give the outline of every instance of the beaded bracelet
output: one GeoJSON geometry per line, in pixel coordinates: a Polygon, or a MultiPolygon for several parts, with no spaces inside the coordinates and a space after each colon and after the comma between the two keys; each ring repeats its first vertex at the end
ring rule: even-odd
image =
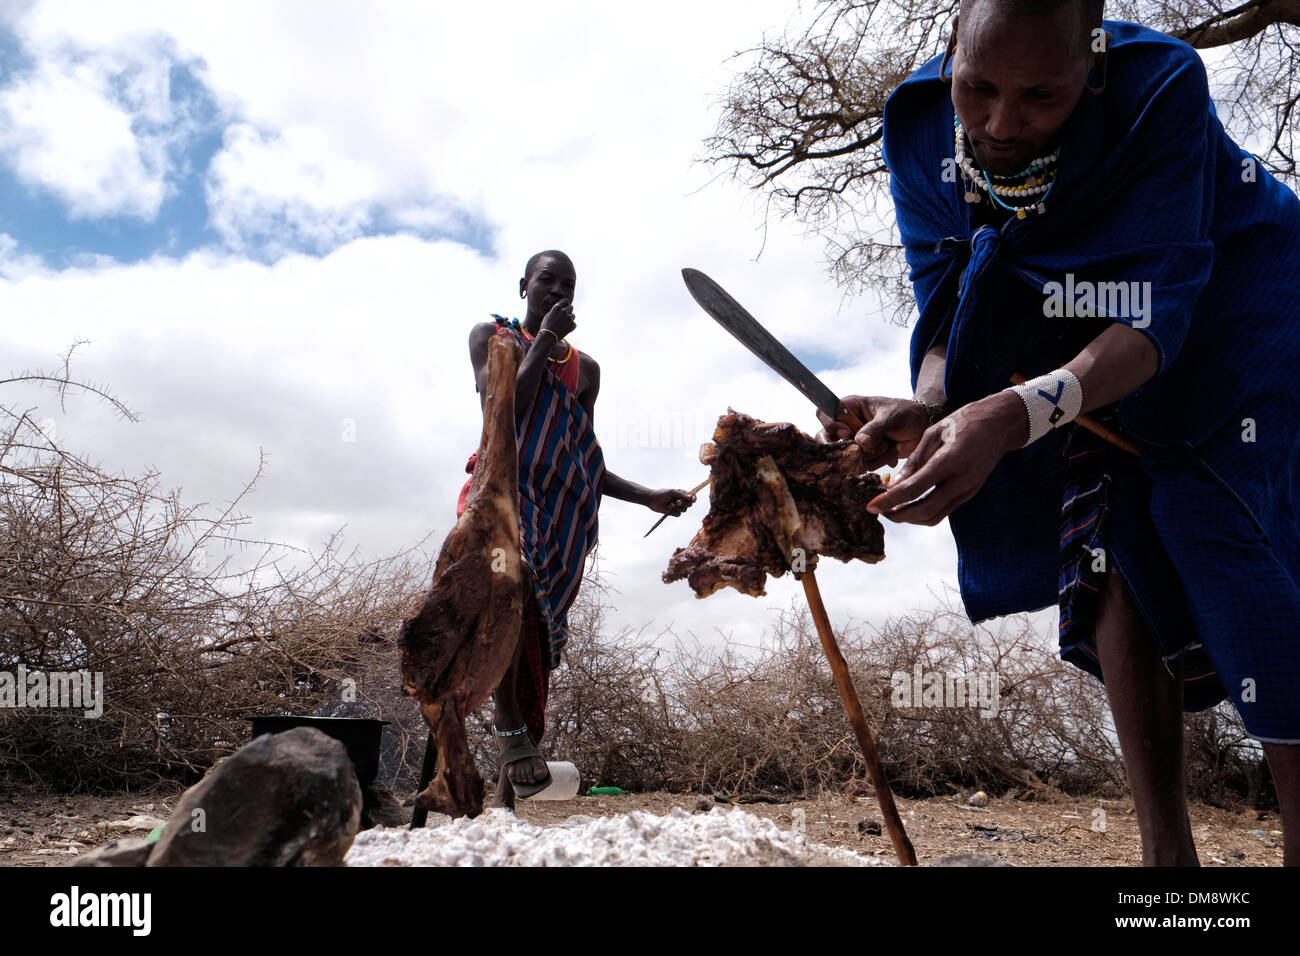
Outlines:
{"type": "Polygon", "coordinates": [[[1076,376],[1068,370],[1062,368],[1010,388],[1024,402],[1029,418],[1029,435],[1026,446],[1041,438],[1053,429],[1072,421],[1081,411],[1083,402],[1082,387],[1076,376]]]}
{"type": "Polygon", "coordinates": [[[950,413],[951,409],[946,400],[940,403],[931,403],[913,399],[917,404],[921,405],[925,411],[927,419],[927,427],[932,426],[944,418],[950,413]]]}
{"type": "Polygon", "coordinates": [[[512,737],[521,735],[527,732],[527,728],[526,725],[515,730],[507,731],[500,731],[494,723],[492,726],[492,733],[498,737],[512,737]]]}

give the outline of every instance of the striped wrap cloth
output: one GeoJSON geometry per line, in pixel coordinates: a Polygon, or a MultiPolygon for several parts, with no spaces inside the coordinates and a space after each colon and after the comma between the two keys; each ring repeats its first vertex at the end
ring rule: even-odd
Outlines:
{"type": "MultiPolygon", "coordinates": [[[[567,614],[581,583],[587,557],[598,541],[598,513],[605,473],[603,454],[590,418],[574,392],[564,386],[548,366],[535,398],[517,424],[519,468],[521,552],[532,574],[539,610],[549,633],[549,667],[558,667],[561,652],[569,637],[567,614]]],[[[521,345],[527,344],[519,322],[492,315],[497,324],[512,331],[521,345]]]]}

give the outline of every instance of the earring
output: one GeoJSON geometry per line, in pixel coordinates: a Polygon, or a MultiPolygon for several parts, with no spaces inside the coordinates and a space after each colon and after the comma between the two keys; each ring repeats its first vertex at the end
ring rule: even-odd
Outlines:
{"type": "MultiPolygon", "coordinates": [[[[1106,87],[1107,77],[1107,58],[1108,54],[1103,53],[1100,60],[1101,74],[1101,80],[1100,85],[1095,87],[1086,81],[1085,88],[1089,94],[1098,95],[1102,93],[1106,87]]],[[[1090,69],[1089,74],[1089,78],[1091,78],[1092,71],[1090,69]]]]}
{"type": "Polygon", "coordinates": [[[521,288],[519,295],[520,299],[527,299],[527,294],[526,290],[521,288]]]}

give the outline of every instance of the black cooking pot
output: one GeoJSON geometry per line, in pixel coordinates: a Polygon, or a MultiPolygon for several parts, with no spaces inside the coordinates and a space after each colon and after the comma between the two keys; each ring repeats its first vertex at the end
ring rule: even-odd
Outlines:
{"type": "Polygon", "coordinates": [[[390,722],[376,719],[337,717],[320,717],[289,715],[258,715],[251,718],[253,739],[265,734],[279,733],[298,727],[312,727],[343,743],[362,787],[374,781],[378,773],[379,757],[383,727],[390,722]]]}

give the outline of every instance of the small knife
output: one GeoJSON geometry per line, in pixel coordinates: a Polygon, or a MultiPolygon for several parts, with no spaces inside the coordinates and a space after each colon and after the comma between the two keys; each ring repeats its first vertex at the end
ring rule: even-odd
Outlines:
{"type": "MultiPolygon", "coordinates": [[[[648,537],[648,535],[658,528],[669,515],[665,513],[642,537],[648,537]]],[[[711,478],[707,478],[688,493],[694,495],[696,494],[709,484],[711,478]]]]}

